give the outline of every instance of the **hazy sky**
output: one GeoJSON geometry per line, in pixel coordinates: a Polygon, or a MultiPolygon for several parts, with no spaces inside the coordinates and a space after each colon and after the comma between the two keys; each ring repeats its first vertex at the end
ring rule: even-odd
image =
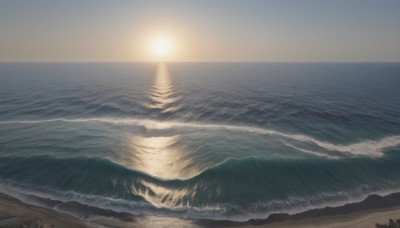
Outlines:
{"type": "Polygon", "coordinates": [[[191,0],[173,1],[163,0],[157,1],[107,0],[0,0],[0,61],[41,61],[50,60],[55,61],[106,60],[141,61],[150,60],[152,57],[148,50],[148,42],[155,33],[167,33],[175,40],[176,48],[171,57],[173,60],[202,61],[224,60],[269,61],[400,61],[400,0],[242,0],[191,0]]]}

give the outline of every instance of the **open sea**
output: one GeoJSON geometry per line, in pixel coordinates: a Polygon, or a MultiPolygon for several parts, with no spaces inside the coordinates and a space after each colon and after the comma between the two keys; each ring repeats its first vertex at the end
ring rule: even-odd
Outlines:
{"type": "Polygon", "coordinates": [[[90,221],[109,214],[195,219],[242,221],[265,218],[274,213],[297,213],[313,209],[338,206],[362,201],[371,194],[386,195],[400,191],[400,63],[205,63],[0,63],[0,191],[18,198],[27,203],[50,208],[90,221]]]}

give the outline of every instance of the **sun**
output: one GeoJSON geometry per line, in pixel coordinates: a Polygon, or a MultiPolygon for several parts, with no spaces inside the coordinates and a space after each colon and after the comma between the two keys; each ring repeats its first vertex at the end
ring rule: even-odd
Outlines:
{"type": "Polygon", "coordinates": [[[149,48],[152,54],[156,58],[159,60],[165,60],[171,58],[171,54],[172,56],[174,49],[174,45],[175,47],[173,40],[170,36],[166,35],[159,35],[152,38],[149,44],[149,48]]]}

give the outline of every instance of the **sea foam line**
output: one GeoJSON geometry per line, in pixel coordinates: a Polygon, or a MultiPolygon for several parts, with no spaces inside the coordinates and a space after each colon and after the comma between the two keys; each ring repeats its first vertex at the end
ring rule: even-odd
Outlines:
{"type": "MultiPolygon", "coordinates": [[[[262,135],[274,135],[297,141],[308,143],[312,143],[326,150],[333,151],[360,156],[380,157],[383,156],[383,149],[400,145],[400,135],[389,136],[378,140],[365,140],[360,142],[347,145],[339,145],[331,143],[325,141],[321,141],[309,136],[300,134],[290,134],[263,128],[251,126],[236,125],[214,124],[195,122],[163,121],[159,121],[146,119],[122,118],[79,118],[75,119],[55,118],[56,119],[33,120],[0,121],[0,124],[37,124],[49,122],[69,122],[73,123],[78,122],[93,122],[108,123],[120,125],[138,125],[143,126],[148,129],[152,129],[157,130],[175,128],[187,128],[208,129],[223,130],[252,133],[262,135]]],[[[323,156],[327,155],[319,152],[312,152],[315,154],[320,154],[323,156]]]]}
{"type": "Polygon", "coordinates": [[[157,207],[150,202],[134,202],[129,200],[110,198],[105,196],[91,195],[84,194],[73,191],[62,192],[57,190],[51,189],[36,188],[32,186],[32,190],[27,190],[27,188],[22,186],[19,187],[8,184],[0,183],[0,193],[5,194],[18,199],[25,203],[45,208],[50,208],[54,210],[74,216],[85,220],[95,218],[100,215],[95,213],[91,216],[87,218],[87,210],[83,216],[78,212],[70,208],[64,209],[57,205],[75,201],[80,204],[93,207],[104,210],[111,210],[118,213],[128,213],[132,215],[146,214],[149,215],[164,216],[181,218],[183,214],[185,218],[223,220],[242,222],[252,219],[266,219],[270,214],[281,213],[295,214],[311,210],[320,209],[327,207],[339,207],[347,204],[363,202],[368,196],[375,195],[383,197],[399,192],[398,188],[391,188],[365,192],[363,189],[368,188],[368,186],[363,186],[357,189],[350,191],[341,191],[333,193],[321,193],[314,196],[304,197],[289,197],[285,200],[274,200],[257,204],[252,208],[245,209],[235,213],[234,215],[229,214],[226,205],[216,205],[199,208],[189,206],[183,207],[157,207]],[[54,201],[58,201],[56,205],[47,204],[37,200],[54,201]]]}

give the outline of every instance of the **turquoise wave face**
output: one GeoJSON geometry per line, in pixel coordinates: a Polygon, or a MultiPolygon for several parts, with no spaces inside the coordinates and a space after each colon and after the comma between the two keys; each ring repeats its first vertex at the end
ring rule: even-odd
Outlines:
{"type": "Polygon", "coordinates": [[[20,189],[29,189],[33,192],[46,192],[52,195],[52,199],[63,199],[67,196],[69,201],[79,201],[84,204],[101,207],[98,203],[110,199],[121,199],[113,206],[130,210],[125,205],[136,204],[136,210],[143,210],[143,207],[155,212],[159,208],[191,209],[209,211],[208,217],[229,218],[233,216],[244,216],[259,213],[270,214],[274,212],[303,210],[307,208],[313,208],[331,204],[335,205],[362,199],[372,193],[398,190],[400,184],[399,173],[400,158],[397,150],[380,159],[358,158],[332,160],[320,158],[304,159],[283,159],[279,158],[271,159],[249,158],[241,160],[230,160],[208,169],[189,179],[183,180],[163,180],[122,166],[105,159],[81,157],[69,158],[55,158],[48,156],[36,156],[27,158],[19,157],[1,157],[0,176],[4,184],[16,186],[20,189]],[[97,198],[97,202],[92,202],[89,198],[97,198]]]}
{"type": "Polygon", "coordinates": [[[137,214],[162,214],[182,217],[242,220],[253,218],[266,218],[270,213],[283,212],[291,213],[327,206],[334,206],[362,200],[370,194],[386,194],[398,191],[400,178],[400,103],[398,85],[399,64],[264,64],[257,63],[217,64],[174,64],[157,66],[149,64],[117,64],[0,64],[0,190],[10,193],[18,192],[17,197],[43,206],[46,199],[65,202],[75,202],[100,208],[137,214]],[[39,202],[31,196],[42,198],[39,202]]]}

